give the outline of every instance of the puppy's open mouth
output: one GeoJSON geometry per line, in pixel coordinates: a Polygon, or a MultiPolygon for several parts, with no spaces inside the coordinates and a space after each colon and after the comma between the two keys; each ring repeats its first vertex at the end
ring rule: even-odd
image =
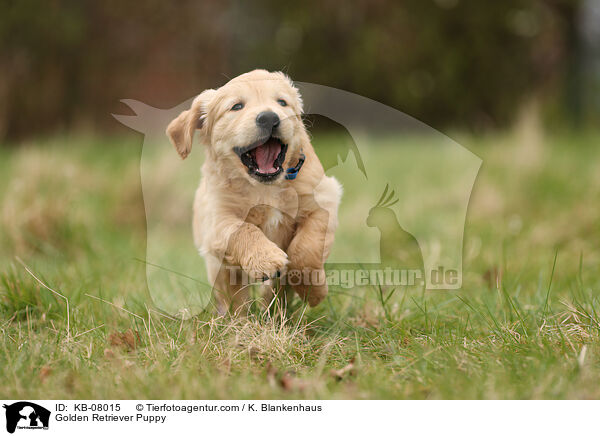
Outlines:
{"type": "Polygon", "coordinates": [[[253,177],[261,182],[269,182],[275,180],[279,174],[283,171],[282,167],[287,149],[287,145],[278,138],[272,136],[264,140],[262,140],[245,147],[235,147],[234,150],[242,162],[248,169],[248,173],[253,177]]]}

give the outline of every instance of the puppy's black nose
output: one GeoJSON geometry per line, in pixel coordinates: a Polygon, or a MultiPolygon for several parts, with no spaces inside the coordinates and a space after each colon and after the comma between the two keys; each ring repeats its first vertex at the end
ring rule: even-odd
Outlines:
{"type": "Polygon", "coordinates": [[[268,130],[272,130],[278,126],[280,122],[278,115],[274,112],[270,111],[264,111],[260,112],[256,118],[256,123],[258,127],[268,130]]]}

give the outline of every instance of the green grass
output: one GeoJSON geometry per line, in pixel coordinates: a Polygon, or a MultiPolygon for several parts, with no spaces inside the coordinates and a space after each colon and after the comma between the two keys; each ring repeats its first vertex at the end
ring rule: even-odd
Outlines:
{"type": "MultiPolygon", "coordinates": [[[[14,149],[0,147],[0,398],[191,398],[464,399],[600,398],[600,323],[600,151],[597,134],[547,136],[537,148],[527,148],[518,136],[508,135],[460,140],[484,160],[472,195],[465,231],[463,288],[459,291],[396,291],[389,299],[374,288],[335,289],[318,308],[307,310],[296,301],[294,313],[285,321],[253,311],[247,319],[215,318],[209,311],[187,322],[168,318],[148,306],[144,263],[146,236],[139,172],[140,138],[56,138],[14,149]],[[68,299],[68,312],[65,300],[44,287],[40,281],[68,299]]],[[[369,157],[388,164],[392,150],[383,148],[369,157]]],[[[354,242],[340,237],[335,243],[351,248],[354,242]]],[[[358,201],[347,188],[343,202],[358,201]]]]}

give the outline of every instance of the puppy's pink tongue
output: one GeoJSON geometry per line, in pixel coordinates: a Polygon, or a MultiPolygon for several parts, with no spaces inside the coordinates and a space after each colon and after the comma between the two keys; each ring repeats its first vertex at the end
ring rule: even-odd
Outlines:
{"type": "Polygon", "coordinates": [[[275,173],[277,170],[274,166],[275,161],[281,150],[281,146],[279,142],[275,140],[271,139],[255,149],[255,159],[258,166],[258,170],[260,173],[267,174],[275,173]]]}

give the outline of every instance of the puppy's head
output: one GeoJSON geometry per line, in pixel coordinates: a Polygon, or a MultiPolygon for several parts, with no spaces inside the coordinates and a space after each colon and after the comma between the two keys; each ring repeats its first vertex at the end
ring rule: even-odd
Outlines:
{"type": "Polygon", "coordinates": [[[285,167],[290,165],[291,156],[296,156],[306,135],[301,119],[302,109],[301,97],[289,78],[280,72],[271,73],[264,70],[256,70],[236,77],[220,88],[206,90],[194,99],[190,110],[185,111],[169,124],[166,133],[183,159],[190,153],[194,134],[198,132],[202,142],[208,147],[208,155],[222,171],[234,171],[263,183],[271,183],[281,179],[285,167]]]}

